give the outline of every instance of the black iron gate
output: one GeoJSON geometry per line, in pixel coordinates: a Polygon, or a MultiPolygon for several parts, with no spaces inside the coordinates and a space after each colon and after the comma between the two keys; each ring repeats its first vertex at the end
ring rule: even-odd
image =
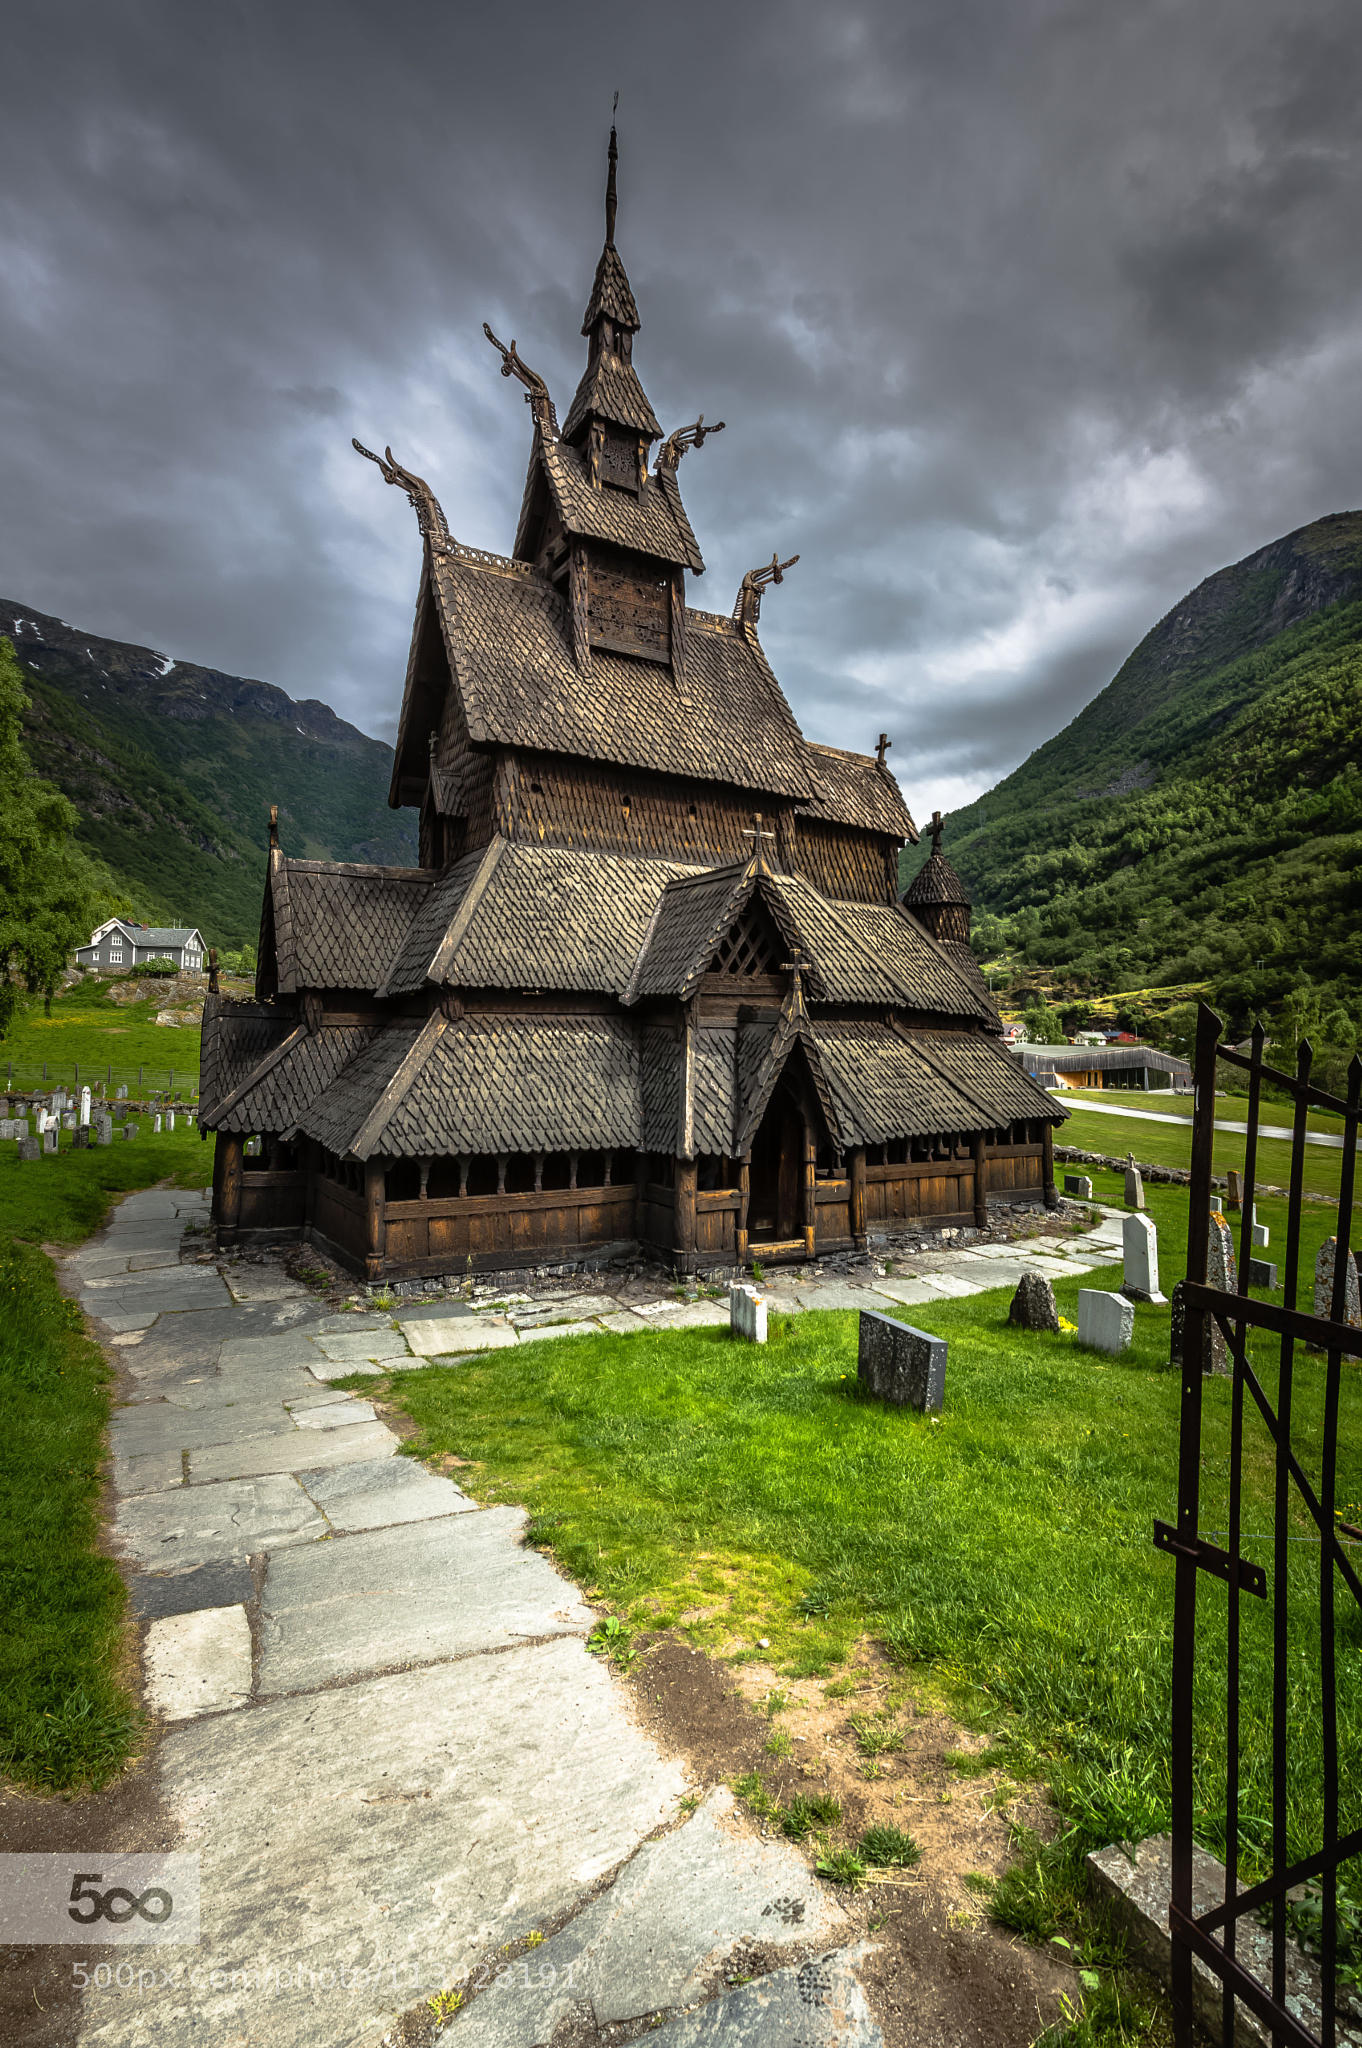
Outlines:
{"type": "Polygon", "coordinates": [[[1222,1022],[1203,1004],[1198,1019],[1187,1279],[1185,1284],[1177,1526],[1156,1528],[1156,1542],[1176,1557],[1172,1689],[1172,1893],[1170,1914],[1176,2035],[1180,2048],[1192,2042],[1193,1957],[1200,1958],[1223,1984],[1221,2042],[1233,2043],[1238,2000],[1255,2015],[1274,2047],[1335,2048],[1338,2032],[1337,1877],[1343,1861],[1362,1850],[1362,1827],[1341,1834],[1335,1599],[1362,1604],[1361,1551],[1339,1527],[1336,1497],[1341,1376],[1362,1361],[1362,1329],[1346,1320],[1362,1060],[1353,1058],[1344,1102],[1311,1084],[1311,1046],[1300,1045],[1294,1076],[1264,1065],[1261,1025],[1246,1056],[1221,1044],[1222,1022]],[[1223,1901],[1194,1911],[1194,1768],[1197,1755],[1197,1591],[1202,1571],[1225,1583],[1225,1880],[1223,1901]],[[1302,1736],[1313,1758],[1314,1730],[1289,1726],[1289,1545],[1305,1543],[1318,1553],[1319,1773],[1322,1838],[1307,1854],[1288,1844],[1288,1770],[1300,1768],[1302,1736]],[[1292,1134],[1287,1232],[1278,1291],[1249,1296],[1262,1084],[1269,1079],[1290,1093],[1292,1134]],[[1331,1299],[1320,1317],[1300,1267],[1308,1111],[1313,1106],[1343,1113],[1344,1125],[1331,1299]],[[1252,1815],[1255,1862],[1270,1874],[1240,1889],[1241,1848],[1250,1816],[1240,1813],[1245,1597],[1265,1602],[1257,1614],[1270,1662],[1271,1813],[1252,1815]],[[1215,1086],[1222,1064],[1248,1074],[1246,1155],[1236,1284],[1222,1267],[1207,1285],[1212,1232],[1215,1086]],[[1320,1887],[1319,2032],[1288,2008],[1288,1892],[1310,1880],[1320,1887]],[[1219,1354],[1229,1377],[1229,1455],[1223,1504],[1228,1527],[1203,1533],[1203,1371],[1219,1354]],[[1273,1480],[1270,1527],[1243,1527],[1246,1439],[1251,1458],[1265,1452],[1273,1480]],[[1236,1933],[1250,1918],[1255,1929],[1270,1914],[1269,1980],[1246,1967],[1236,1933]],[[1243,1554],[1255,1537],[1271,1547],[1266,1568],[1243,1554]]]}

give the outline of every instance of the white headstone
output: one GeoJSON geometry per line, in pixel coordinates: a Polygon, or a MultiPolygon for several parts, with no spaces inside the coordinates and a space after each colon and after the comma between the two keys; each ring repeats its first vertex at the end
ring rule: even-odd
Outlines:
{"type": "Polygon", "coordinates": [[[89,1125],[91,1113],[91,1091],[89,1086],[83,1086],[80,1092],[78,1116],[79,1126],[84,1127],[89,1125]]]}
{"type": "Polygon", "coordinates": [[[1270,1244],[1270,1231],[1268,1226],[1260,1224],[1254,1221],[1251,1226],[1252,1244],[1255,1251],[1264,1251],[1268,1249],[1270,1244]]]}
{"type": "Polygon", "coordinates": [[[121,1101],[125,1101],[128,1096],[128,1088],[126,1084],[118,1086],[116,1090],[116,1100],[121,1101]]]}
{"type": "Polygon", "coordinates": [[[1144,1211],[1145,1203],[1142,1175],[1135,1163],[1132,1154],[1128,1154],[1125,1178],[1124,1195],[1125,1205],[1136,1211],[1144,1211]]]}
{"type": "Polygon", "coordinates": [[[175,1130],[176,1122],[176,1112],[172,1109],[167,1112],[166,1128],[171,1131],[175,1130]]]}
{"type": "Polygon", "coordinates": [[[1078,1295],[1079,1314],[1078,1327],[1078,1342],[1115,1355],[1128,1349],[1133,1338],[1134,1310],[1132,1303],[1121,1294],[1081,1288],[1078,1295]]]}
{"type": "Polygon", "coordinates": [[[1128,1299],[1161,1303],[1165,1300],[1159,1285],[1157,1229],[1153,1220],[1147,1214],[1132,1213],[1123,1218],[1123,1292],[1128,1299]]]}
{"type": "Polygon", "coordinates": [[[768,1328],[768,1314],[765,1298],[754,1286],[744,1283],[735,1283],[730,1286],[729,1303],[731,1334],[762,1345],[767,1342],[768,1328]]]}
{"type": "Polygon", "coordinates": [[[153,1124],[153,1133],[160,1133],[162,1130],[162,1115],[159,1111],[155,1113],[153,1124]]]}
{"type": "Polygon", "coordinates": [[[43,1133],[43,1150],[47,1153],[57,1153],[59,1146],[59,1131],[56,1122],[50,1122],[43,1133]]]}

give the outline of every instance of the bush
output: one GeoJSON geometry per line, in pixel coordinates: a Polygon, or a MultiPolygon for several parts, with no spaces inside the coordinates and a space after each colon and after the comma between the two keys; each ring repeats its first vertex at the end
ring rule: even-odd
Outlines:
{"type": "Polygon", "coordinates": [[[132,970],[132,978],[172,978],[179,972],[173,960],[164,957],[150,959],[135,966],[132,970]]]}

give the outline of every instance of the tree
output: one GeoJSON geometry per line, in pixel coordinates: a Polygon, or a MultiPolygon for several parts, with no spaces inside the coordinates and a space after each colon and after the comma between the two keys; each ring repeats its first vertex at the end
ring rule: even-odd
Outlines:
{"type": "Polygon", "coordinates": [[[1067,1042],[1061,1019],[1057,1010],[1043,1002],[1035,1002],[1025,1009],[1022,1020],[1027,1036],[1027,1042],[1039,1045],[1062,1045],[1067,1042]]]}
{"type": "Polygon", "coordinates": [[[109,876],[73,842],[79,814],[54,785],[34,775],[22,742],[22,715],[29,705],[11,640],[0,638],[0,1036],[7,1028],[17,1004],[20,985],[50,1002],[72,949],[85,941],[102,916],[126,911],[109,876]]]}

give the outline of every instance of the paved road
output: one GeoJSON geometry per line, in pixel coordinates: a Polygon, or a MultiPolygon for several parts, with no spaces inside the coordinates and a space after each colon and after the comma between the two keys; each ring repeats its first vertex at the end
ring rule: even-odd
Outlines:
{"type": "MultiPolygon", "coordinates": [[[[1074,1110],[1092,1111],[1103,1114],[1191,1127],[1192,1118],[1167,1113],[1100,1103],[1085,1099],[1070,1105],[1074,1110]]],[[[1341,1135],[1307,1131],[1306,1143],[1342,1151],[1345,1145],[1341,1135]]],[[[1289,1140],[1294,1136],[1290,1127],[1260,1124],[1259,1136],[1289,1140]]],[[[1248,1123],[1216,1118],[1215,1130],[1247,1135],[1248,1123]]],[[[1068,1091],[1050,1091],[1059,1100],[1064,1100],[1068,1091]]]]}

